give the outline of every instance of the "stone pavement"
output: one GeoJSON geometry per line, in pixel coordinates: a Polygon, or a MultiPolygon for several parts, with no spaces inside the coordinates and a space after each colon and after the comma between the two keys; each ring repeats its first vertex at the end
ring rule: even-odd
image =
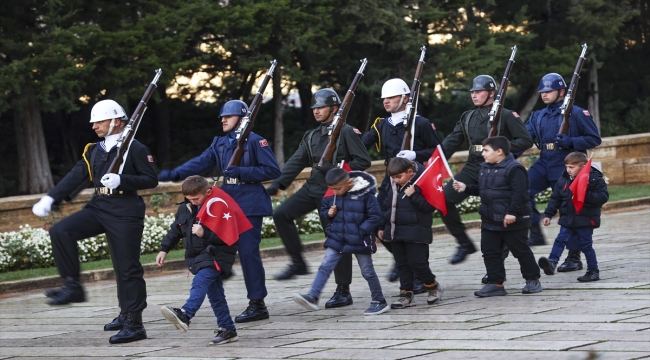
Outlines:
{"type": "MultiPolygon", "coordinates": [[[[149,339],[125,345],[110,345],[103,325],[117,315],[115,282],[107,281],[88,284],[89,302],[70,306],[48,307],[40,291],[6,295],[0,301],[0,359],[85,359],[106,358],[135,359],[256,359],[279,358],[304,359],[523,359],[650,359],[650,240],[650,209],[647,205],[627,212],[609,213],[603,217],[603,227],[595,231],[594,239],[601,270],[601,281],[585,284],[575,281],[584,271],[542,276],[543,293],[523,296],[520,290],[523,285],[516,260],[512,256],[506,259],[508,296],[482,299],[474,297],[473,292],[481,287],[480,280],[485,272],[480,254],[474,254],[464,263],[454,266],[446,263],[456,247],[453,238],[437,234],[431,247],[430,265],[445,289],[443,301],[439,305],[427,306],[425,294],[415,296],[418,306],[404,310],[392,310],[380,316],[364,316],[363,311],[369,304],[369,289],[355,267],[353,286],[354,305],[342,308],[307,312],[291,300],[292,293],[307,291],[324,252],[317,251],[306,254],[313,274],[284,282],[272,281],[272,275],[281,270],[288,261],[284,258],[265,259],[269,295],[266,300],[272,315],[269,320],[238,325],[239,341],[219,346],[206,346],[216,328],[214,316],[207,301],[192,322],[189,333],[180,334],[162,316],[159,309],[164,305],[179,307],[187,297],[191,281],[186,271],[169,272],[147,278],[148,306],[143,315],[149,339]]],[[[233,317],[241,312],[247,305],[242,277],[238,274],[226,283],[226,292],[233,317]]],[[[384,276],[392,263],[390,255],[381,247],[375,257],[375,267],[380,275],[384,292],[390,303],[398,292],[398,283],[388,283],[384,276]]],[[[336,285],[331,278],[322,296],[321,306],[331,295],[336,285]]],[[[548,255],[551,245],[533,248],[536,257],[548,255]]],[[[560,227],[553,225],[544,229],[551,241],[560,227]]],[[[480,231],[474,230],[469,233],[477,243],[480,231]]]]}

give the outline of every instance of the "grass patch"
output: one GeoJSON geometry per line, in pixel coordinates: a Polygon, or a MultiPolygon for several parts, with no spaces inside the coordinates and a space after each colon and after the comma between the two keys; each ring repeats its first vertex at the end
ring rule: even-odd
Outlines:
{"type": "Polygon", "coordinates": [[[650,196],[650,184],[646,184],[644,185],[626,185],[614,186],[608,187],[609,197],[609,202],[638,198],[650,196]]]}

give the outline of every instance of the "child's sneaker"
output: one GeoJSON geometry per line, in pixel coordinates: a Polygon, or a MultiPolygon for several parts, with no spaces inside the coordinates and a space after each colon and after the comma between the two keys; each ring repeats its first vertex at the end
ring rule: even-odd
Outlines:
{"type": "Polygon", "coordinates": [[[318,302],[318,298],[316,298],[308,294],[304,295],[295,293],[293,297],[294,301],[308,310],[319,310],[318,302]]]}
{"type": "Polygon", "coordinates": [[[486,284],[483,288],[479,290],[474,292],[474,295],[480,297],[504,296],[508,294],[502,284],[486,284]]]}
{"type": "Polygon", "coordinates": [[[436,282],[434,286],[432,288],[428,288],[425,284],[425,288],[426,286],[428,290],[428,294],[427,301],[428,305],[432,305],[437,303],[441,301],[444,290],[444,288],[438,283],[440,282],[436,282]]]}
{"type": "Polygon", "coordinates": [[[391,308],[394,309],[403,309],[408,307],[415,306],[414,297],[414,292],[410,291],[401,290],[399,299],[395,302],[391,304],[391,308]]]}
{"type": "Polygon", "coordinates": [[[183,333],[188,331],[190,320],[185,313],[180,309],[176,308],[172,308],[165,306],[161,307],[161,311],[164,317],[172,323],[178,331],[183,333]]]}
{"type": "Polygon", "coordinates": [[[209,343],[209,345],[217,345],[224,344],[237,341],[238,339],[236,330],[229,330],[220,328],[214,332],[215,336],[209,343]]]}
{"type": "Polygon", "coordinates": [[[549,260],[549,259],[545,257],[541,257],[538,261],[538,263],[539,267],[543,270],[546,275],[554,275],[557,264],[557,262],[555,261],[549,260]]]}
{"type": "Polygon", "coordinates": [[[378,315],[383,313],[389,310],[389,306],[388,306],[386,301],[384,300],[382,301],[371,301],[371,304],[369,308],[364,311],[364,315],[378,315]]]}
{"type": "Polygon", "coordinates": [[[579,281],[582,282],[589,282],[596,281],[600,280],[599,275],[599,270],[588,270],[585,275],[582,276],[576,279],[579,281]]]}
{"type": "Polygon", "coordinates": [[[539,280],[535,279],[536,280],[526,280],[526,284],[522,290],[522,294],[527,294],[538,293],[543,291],[543,289],[539,280]]]}

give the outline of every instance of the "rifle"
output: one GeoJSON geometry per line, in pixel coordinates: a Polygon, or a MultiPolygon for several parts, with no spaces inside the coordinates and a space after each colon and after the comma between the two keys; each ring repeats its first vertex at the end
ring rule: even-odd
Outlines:
{"type": "Polygon", "coordinates": [[[124,162],[128,154],[128,151],[136,133],[147,107],[147,103],[157,86],[157,82],[162,73],[162,69],[158,69],[154,78],[149,85],[129,121],[122,132],[117,142],[117,155],[108,169],[107,173],[121,174],[124,166],[124,162]]]}
{"type": "Polygon", "coordinates": [[[511,56],[507,64],[506,69],[503,76],[498,93],[494,101],[491,109],[488,114],[491,127],[488,134],[488,137],[496,136],[498,132],[498,125],[503,107],[506,93],[507,93],[508,81],[512,67],[514,63],[514,59],[517,49],[516,45],[510,49],[512,49],[511,56]]]}
{"type": "Polygon", "coordinates": [[[562,105],[560,109],[561,109],[562,122],[560,126],[559,133],[567,135],[569,128],[569,121],[571,113],[572,108],[574,104],[575,99],[573,94],[577,87],[580,78],[579,73],[580,72],[585,60],[585,54],[587,49],[587,45],[586,43],[582,45],[582,51],[580,56],[578,60],[569,86],[562,105]]]}
{"type": "Polygon", "coordinates": [[[237,145],[230,160],[229,161],[226,168],[232,166],[239,166],[244,152],[245,141],[246,141],[253,127],[255,119],[258,113],[259,108],[263,98],[263,93],[273,75],[274,70],[278,62],[274,59],[271,63],[271,67],[265,76],[261,85],[252,101],[248,111],[241,121],[239,126],[236,130],[236,137],[237,145]]]}
{"type": "Polygon", "coordinates": [[[328,133],[329,139],[324,151],[318,164],[318,166],[323,166],[325,162],[329,162],[330,164],[334,164],[333,154],[336,148],[336,143],[342,127],[346,120],[352,102],[354,98],[354,92],[358,84],[363,76],[363,72],[367,64],[367,59],[365,58],[361,60],[361,65],[354,78],[337,112],[328,128],[328,133]]]}
{"type": "Polygon", "coordinates": [[[414,137],[413,134],[415,130],[415,119],[417,110],[417,106],[419,98],[420,86],[421,84],[420,79],[424,63],[424,59],[426,51],[426,46],[420,47],[421,53],[417,66],[410,92],[409,100],[406,105],[406,117],[404,121],[405,132],[401,149],[404,150],[413,150],[414,137]]]}

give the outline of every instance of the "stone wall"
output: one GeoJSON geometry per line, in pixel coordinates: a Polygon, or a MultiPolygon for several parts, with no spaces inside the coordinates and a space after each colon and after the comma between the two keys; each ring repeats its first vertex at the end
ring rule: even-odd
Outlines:
{"type": "MultiPolygon", "coordinates": [[[[593,150],[593,160],[601,162],[604,174],[609,178],[609,185],[640,184],[650,183],[650,133],[604,138],[600,146],[593,150]]],[[[20,225],[28,224],[33,227],[47,227],[59,219],[79,210],[92,197],[92,191],[88,189],[83,191],[70,203],[63,204],[60,209],[54,211],[47,219],[40,219],[32,214],[31,208],[44,194],[0,198],[0,232],[17,230],[20,225]]],[[[147,215],[176,212],[176,203],[182,201],[183,197],[180,191],[180,183],[163,182],[156,188],[139,192],[147,205],[147,215]],[[152,197],[165,193],[171,195],[171,200],[167,200],[155,208],[151,205],[152,197]]],[[[292,193],[302,186],[312,170],[308,168],[303,171],[285,192],[280,192],[279,196],[292,193]]],[[[468,155],[467,151],[455,153],[449,162],[453,172],[460,171],[468,155]]],[[[382,181],[385,171],[384,161],[374,161],[371,167],[367,171],[377,177],[378,182],[382,181]]],[[[535,147],[526,151],[519,159],[528,166],[537,156],[539,152],[535,147]]]]}

